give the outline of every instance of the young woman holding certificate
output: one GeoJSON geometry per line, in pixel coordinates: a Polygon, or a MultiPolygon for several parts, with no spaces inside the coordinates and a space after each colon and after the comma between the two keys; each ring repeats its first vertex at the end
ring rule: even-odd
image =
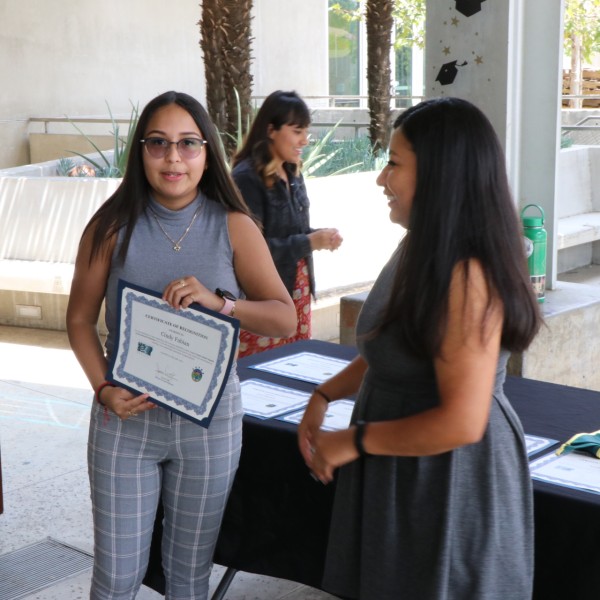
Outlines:
{"type": "Polygon", "coordinates": [[[126,173],[120,187],[93,216],[81,238],[67,314],[68,339],[96,394],[90,421],[88,457],[95,535],[91,599],[122,599],[135,597],[146,571],[157,504],[162,497],[165,514],[162,550],[168,598],[206,598],[213,551],[226,501],[238,463],[241,443],[242,408],[239,382],[234,366],[208,429],[151,402],[147,394],[139,395],[105,381],[107,366],[115,350],[115,338],[120,317],[117,313],[117,285],[119,279],[159,293],[171,307],[187,309],[192,303],[237,318],[244,329],[263,335],[284,337],[292,335],[296,326],[294,305],[274,266],[268,247],[229,175],[215,128],[201,104],[184,93],[167,92],[152,100],[143,110],[133,137],[126,173]],[[96,325],[104,301],[108,334],[103,350],[96,325]]]}

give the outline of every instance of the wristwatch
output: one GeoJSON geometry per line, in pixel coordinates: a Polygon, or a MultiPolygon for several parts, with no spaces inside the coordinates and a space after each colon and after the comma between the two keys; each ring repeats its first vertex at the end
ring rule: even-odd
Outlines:
{"type": "Polygon", "coordinates": [[[225,302],[219,313],[228,316],[233,317],[235,310],[235,303],[237,299],[232,293],[226,290],[220,288],[216,288],[215,292],[219,297],[223,298],[225,302]]]}

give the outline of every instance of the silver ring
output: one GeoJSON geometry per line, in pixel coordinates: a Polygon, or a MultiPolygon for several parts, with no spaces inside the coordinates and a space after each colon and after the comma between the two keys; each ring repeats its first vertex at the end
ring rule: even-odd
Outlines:
{"type": "Polygon", "coordinates": [[[129,417],[133,417],[137,415],[137,413],[133,411],[129,410],[128,413],[128,415],[129,417]]]}
{"type": "Polygon", "coordinates": [[[184,280],[182,280],[184,279],[180,280],[180,287],[184,287],[186,284],[184,280]]]}

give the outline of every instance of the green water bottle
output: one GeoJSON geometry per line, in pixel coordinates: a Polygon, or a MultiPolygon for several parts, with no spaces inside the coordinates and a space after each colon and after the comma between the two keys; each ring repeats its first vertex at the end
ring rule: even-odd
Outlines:
{"type": "Polygon", "coordinates": [[[525,249],[527,258],[530,277],[535,295],[538,302],[543,303],[545,299],[546,259],[547,233],[543,226],[545,219],[545,213],[541,206],[534,204],[528,204],[521,210],[521,218],[523,226],[525,249]],[[541,214],[534,216],[525,216],[524,213],[528,208],[535,208],[541,214]]]}

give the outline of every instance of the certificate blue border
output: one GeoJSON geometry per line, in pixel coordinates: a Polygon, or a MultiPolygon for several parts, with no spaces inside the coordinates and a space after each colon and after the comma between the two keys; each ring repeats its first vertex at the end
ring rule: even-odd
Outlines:
{"type": "Polygon", "coordinates": [[[113,354],[110,361],[106,379],[135,393],[140,394],[138,385],[151,392],[151,401],[197,423],[204,428],[208,428],[228,380],[236,352],[239,335],[239,321],[206,308],[196,303],[192,304],[188,309],[177,310],[164,302],[160,293],[119,279],[118,284],[118,306],[119,324],[116,334],[113,354]],[[216,326],[211,319],[210,328],[222,331],[221,343],[217,357],[217,364],[205,398],[200,405],[194,404],[170,392],[128,373],[125,369],[125,362],[130,350],[132,311],[133,300],[165,312],[203,324],[209,324],[204,313],[227,323],[216,326]],[[226,341],[230,333],[233,328],[229,358],[225,367],[225,374],[209,414],[202,418],[197,418],[176,408],[177,405],[196,414],[203,413],[218,384],[217,377],[222,371],[222,366],[226,361],[226,341]],[[157,299],[156,300],[137,295],[135,291],[157,299]],[[122,334],[124,339],[123,352],[120,352],[122,334]],[[118,355],[122,359],[117,363],[118,355]],[[130,290],[124,293],[126,287],[130,290]],[[119,379],[115,379],[115,372],[119,379]]]}

